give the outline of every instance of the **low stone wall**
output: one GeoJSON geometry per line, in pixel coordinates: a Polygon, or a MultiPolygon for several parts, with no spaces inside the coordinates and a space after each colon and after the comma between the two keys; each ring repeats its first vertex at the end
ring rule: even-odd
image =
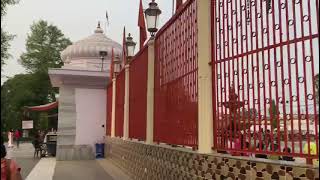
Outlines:
{"type": "Polygon", "coordinates": [[[235,157],[227,155],[218,154],[206,155],[183,149],[167,147],[163,147],[160,145],[148,145],[141,142],[125,141],[119,138],[112,138],[108,137],[106,141],[106,146],[105,151],[107,158],[111,159],[113,163],[119,167],[134,179],[163,180],[194,179],[238,179],[242,180],[249,179],[255,180],[284,179],[288,180],[295,179],[319,179],[319,167],[303,166],[290,162],[248,158],[244,157],[235,157]]]}

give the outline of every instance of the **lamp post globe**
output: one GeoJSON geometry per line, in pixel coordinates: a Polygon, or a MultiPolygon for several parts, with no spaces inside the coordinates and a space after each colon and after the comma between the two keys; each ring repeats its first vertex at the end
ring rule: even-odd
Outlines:
{"type": "Polygon", "coordinates": [[[133,38],[132,38],[130,33],[129,33],[127,38],[126,39],[126,46],[127,54],[127,58],[130,58],[134,56],[134,52],[136,44],[137,43],[133,41],[133,38]]]}
{"type": "Polygon", "coordinates": [[[158,30],[158,26],[159,16],[161,14],[161,10],[159,9],[158,4],[154,1],[156,0],[151,0],[153,1],[149,3],[149,7],[145,10],[145,15],[147,24],[147,28],[150,33],[153,38],[155,34],[158,30]]]}

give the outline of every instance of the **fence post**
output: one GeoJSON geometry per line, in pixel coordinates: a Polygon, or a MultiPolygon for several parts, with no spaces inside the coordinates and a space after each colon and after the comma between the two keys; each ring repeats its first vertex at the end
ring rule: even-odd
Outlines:
{"type": "Polygon", "coordinates": [[[115,137],[115,118],[116,102],[116,77],[115,77],[111,80],[113,81],[112,84],[112,112],[111,117],[112,115],[111,120],[111,137],[115,137]]]}
{"type": "Polygon", "coordinates": [[[125,92],[124,109],[124,115],[123,132],[123,139],[125,139],[125,140],[129,138],[129,87],[129,69],[130,65],[128,64],[126,64],[125,67],[125,92]]]}
{"type": "Polygon", "coordinates": [[[211,5],[210,0],[197,0],[197,9],[198,37],[198,153],[211,153],[213,144],[213,123],[212,92],[212,70],[209,64],[211,61],[211,5]]]}
{"type": "Polygon", "coordinates": [[[154,39],[150,39],[148,42],[148,65],[147,84],[147,113],[146,132],[146,142],[147,144],[151,144],[153,143],[153,139],[154,119],[154,71],[155,51],[154,44],[155,40],[154,39]]]}

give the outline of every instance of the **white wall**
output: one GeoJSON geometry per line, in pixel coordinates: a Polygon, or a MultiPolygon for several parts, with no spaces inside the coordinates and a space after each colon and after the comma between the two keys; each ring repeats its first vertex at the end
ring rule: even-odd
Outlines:
{"type": "Polygon", "coordinates": [[[75,90],[77,119],[76,124],[76,136],[75,145],[92,145],[93,147],[97,140],[102,140],[105,133],[105,127],[102,127],[102,125],[105,125],[106,119],[106,90],[100,89],[90,89],[76,88],[75,90]]]}

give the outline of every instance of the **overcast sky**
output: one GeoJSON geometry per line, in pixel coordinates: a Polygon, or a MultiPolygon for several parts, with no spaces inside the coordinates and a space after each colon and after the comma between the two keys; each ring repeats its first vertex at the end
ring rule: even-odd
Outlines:
{"type": "MultiPolygon", "coordinates": [[[[122,42],[122,38],[123,26],[126,25],[126,31],[131,33],[136,41],[138,41],[138,32],[137,22],[138,16],[139,0],[20,0],[20,2],[16,5],[8,7],[7,13],[2,24],[5,30],[16,36],[11,43],[10,53],[13,57],[6,61],[7,65],[3,69],[2,75],[10,77],[20,73],[25,73],[24,68],[16,61],[25,50],[25,41],[29,32],[30,34],[30,26],[32,23],[41,19],[45,20],[55,25],[73,42],[80,40],[92,34],[99,20],[104,28],[106,20],[105,19],[106,10],[108,12],[110,24],[106,32],[107,36],[120,43],[122,42]]],[[[156,0],[162,12],[160,19],[161,25],[171,17],[172,13],[172,0],[156,0]]],[[[148,3],[152,0],[143,0],[144,9],[148,7],[148,3]]],[[[5,77],[1,77],[1,85],[7,78],[5,77]]]]}

